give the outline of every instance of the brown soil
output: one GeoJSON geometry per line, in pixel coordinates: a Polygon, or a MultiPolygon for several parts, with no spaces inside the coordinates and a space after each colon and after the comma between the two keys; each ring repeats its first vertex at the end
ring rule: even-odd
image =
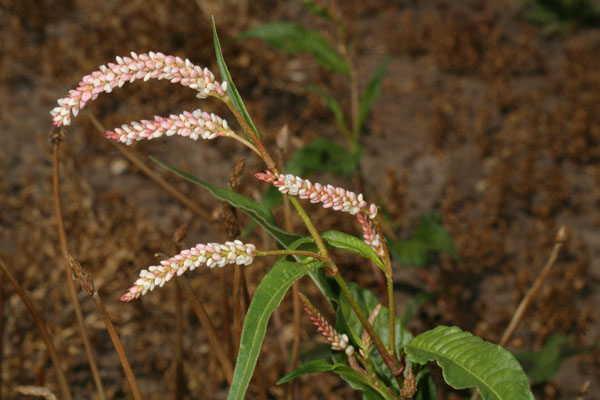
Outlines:
{"type": "MultiPolygon", "coordinates": [[[[598,210],[600,195],[600,29],[573,29],[565,36],[548,37],[524,19],[520,1],[421,2],[341,1],[349,29],[357,36],[357,66],[362,88],[385,53],[393,57],[362,141],[366,149],[361,168],[366,179],[382,196],[393,217],[404,224],[398,235],[408,236],[419,214],[439,210],[463,260],[460,264],[443,256],[431,260],[429,284],[416,270],[396,266],[400,310],[407,296],[406,287],[426,289],[433,283],[448,293],[422,309],[410,327],[416,332],[441,324],[457,325],[495,343],[550,253],[557,228],[566,225],[570,236],[551,274],[508,346],[509,350],[539,349],[551,334],[562,334],[579,346],[597,343],[600,331],[596,306],[600,303],[600,214],[598,210]]],[[[227,40],[248,27],[266,21],[295,20],[331,35],[329,28],[296,3],[281,2],[140,0],[132,1],[37,0],[32,2],[4,0],[0,3],[0,128],[0,253],[32,298],[47,323],[76,399],[95,398],[95,391],[67,293],[51,193],[50,109],[80,78],[116,56],[155,50],[188,58],[217,72],[208,17],[215,15],[229,68],[250,112],[272,149],[279,129],[286,124],[290,131],[290,151],[318,137],[341,139],[320,99],[302,89],[307,82],[326,86],[341,99],[349,99],[346,81],[318,69],[310,57],[282,55],[258,42],[227,40]]],[[[62,196],[70,252],[90,271],[116,325],[144,395],[150,399],[168,398],[175,392],[174,286],[168,286],[128,305],[118,300],[140,270],[155,261],[154,253],[175,253],[174,231],[187,226],[186,244],[224,239],[223,229],[195,216],[127,162],[96,130],[85,112],[69,128],[61,150],[62,196]]],[[[59,394],[56,378],[37,328],[11,286],[3,280],[1,397],[14,399],[16,385],[43,385],[59,394]]],[[[181,137],[133,145],[139,156],[154,155],[209,182],[224,186],[237,160],[247,158],[242,192],[257,197],[263,187],[251,177],[264,167],[251,153],[226,140],[192,143],[181,137]]],[[[136,83],[95,100],[86,110],[110,128],[131,121],[200,107],[227,116],[222,106],[213,101],[198,101],[188,89],[164,82],[136,83]]],[[[208,341],[190,308],[186,303],[184,345],[187,398],[226,398],[227,386],[208,341]]],[[[536,399],[574,399],[586,380],[592,383],[586,399],[600,399],[600,354],[596,352],[568,359],[552,380],[535,388],[536,399]]],[[[80,299],[103,381],[111,398],[129,398],[130,391],[106,330],[92,300],[81,293],[80,299]]],[[[284,398],[285,388],[273,384],[285,373],[278,341],[292,343],[291,303],[286,297],[276,322],[271,322],[259,361],[270,397],[284,398]]],[[[361,398],[331,373],[302,378],[301,398],[361,398]]],[[[189,277],[217,327],[222,325],[218,270],[199,270],[189,277]]],[[[220,204],[203,191],[156,166],[156,170],[212,215],[219,214],[220,204]]],[[[317,207],[308,207],[323,228],[358,229],[349,218],[341,220],[317,207]]],[[[342,258],[348,277],[377,291],[369,269],[342,258]]],[[[252,291],[270,266],[266,260],[246,269],[252,291]]],[[[316,337],[307,320],[303,320],[303,345],[309,349],[316,337]]],[[[351,187],[352,181],[324,175],[317,179],[351,187]]],[[[307,280],[301,282],[302,290],[317,299],[316,288],[307,280]]],[[[267,247],[273,244],[258,232],[250,239],[267,247]]],[[[252,383],[248,398],[256,397],[256,385],[252,383]]],[[[375,191],[367,188],[367,197],[375,198],[375,191]]]]}

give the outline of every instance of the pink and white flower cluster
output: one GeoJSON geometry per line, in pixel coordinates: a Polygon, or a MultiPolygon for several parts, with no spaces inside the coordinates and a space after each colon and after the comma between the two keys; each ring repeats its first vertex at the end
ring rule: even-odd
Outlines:
{"type": "Polygon", "coordinates": [[[334,327],[329,324],[329,323],[321,314],[310,302],[305,296],[301,294],[300,299],[302,302],[305,310],[314,326],[317,327],[317,330],[331,346],[332,350],[339,351],[345,351],[348,356],[350,356],[354,353],[354,349],[352,345],[349,345],[349,339],[347,335],[338,333],[334,327]]]}
{"type": "Polygon", "coordinates": [[[154,117],[154,121],[143,120],[139,122],[133,122],[128,125],[124,125],[111,131],[105,131],[106,137],[130,145],[134,140],[151,139],[158,138],[164,135],[169,136],[178,135],[195,140],[200,138],[209,140],[219,136],[231,136],[236,134],[230,129],[226,120],[212,113],[210,114],[199,109],[190,112],[186,111],[178,115],[171,115],[167,118],[158,116],[154,117]]]}
{"type": "Polygon", "coordinates": [[[212,268],[216,266],[222,267],[228,264],[248,265],[252,263],[256,249],[253,244],[245,244],[238,240],[232,242],[227,242],[223,244],[213,243],[203,244],[199,244],[192,248],[185,250],[169,259],[161,261],[159,265],[150,267],[141,271],[139,277],[131,288],[121,297],[121,301],[131,301],[138,298],[157,287],[161,287],[176,275],[179,276],[189,269],[192,270],[201,265],[205,265],[212,268]]]}
{"type": "Polygon", "coordinates": [[[358,194],[340,187],[335,187],[331,185],[323,185],[319,183],[313,183],[307,179],[300,178],[291,174],[279,174],[268,170],[264,173],[258,173],[255,175],[257,179],[273,184],[280,192],[296,196],[302,199],[309,199],[311,203],[322,203],[324,208],[331,208],[335,210],[349,213],[356,216],[362,228],[364,241],[368,244],[376,251],[379,256],[383,256],[384,252],[380,236],[377,232],[372,221],[377,216],[377,206],[374,204],[368,204],[364,199],[362,194],[358,194]]]}
{"type": "Polygon", "coordinates": [[[168,55],[158,52],[150,52],[146,54],[137,54],[132,52],[130,57],[116,57],[116,63],[110,63],[100,66],[99,70],[83,77],[76,89],[70,90],[68,96],[58,100],[58,106],[51,111],[54,126],[70,125],[71,114],[76,117],[78,113],[90,100],[95,100],[101,92],[110,93],[115,87],[121,87],[127,82],[132,82],[138,79],[146,81],[150,79],[167,79],[174,83],[178,83],[198,91],[197,97],[204,98],[211,96],[224,97],[228,88],[226,82],[219,83],[212,72],[206,68],[202,68],[191,63],[188,59],[184,60],[179,57],[168,55]]]}
{"type": "MultiPolygon", "coordinates": [[[[363,198],[362,194],[357,194],[351,191],[329,185],[324,186],[319,183],[313,183],[308,180],[289,174],[277,174],[268,170],[264,173],[258,173],[255,175],[257,179],[273,184],[281,192],[296,196],[302,199],[308,199],[313,203],[323,203],[324,208],[331,208],[338,211],[347,212],[355,216],[362,209],[367,209],[368,204],[363,198]]],[[[371,219],[375,217],[377,210],[376,205],[371,205],[368,212],[372,215],[371,219]]]]}

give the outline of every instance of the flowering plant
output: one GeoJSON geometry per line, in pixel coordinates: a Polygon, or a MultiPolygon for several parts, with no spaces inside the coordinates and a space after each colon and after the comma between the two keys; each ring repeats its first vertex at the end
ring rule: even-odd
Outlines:
{"type": "Polygon", "coordinates": [[[249,115],[227,69],[213,22],[214,45],[222,81],[218,81],[212,72],[180,58],[152,52],[117,59],[82,79],[77,88],[69,92],[51,112],[55,126],[69,125],[72,117],[100,94],[138,79],[167,79],[195,90],[199,98],[213,97],[223,101],[243,129],[243,134],[236,133],[223,118],[200,110],[135,122],[106,132],[106,137],[126,144],[178,134],[194,140],[228,137],[238,141],[256,153],[266,164],[266,172],[256,173],[256,178],[272,185],[288,197],[311,235],[304,237],[279,228],[269,209],[254,201],[230,190],[210,185],[162,163],[172,171],[207,188],[214,196],[245,212],[275,238],[280,250],[258,250],[255,245],[236,240],[224,243],[199,244],[140,272],[139,277],[120,300],[132,301],[163,285],[174,277],[200,266],[223,267],[229,264],[250,265],[256,257],[279,256],[256,290],[244,321],[236,364],[231,380],[229,399],[243,399],[254,370],[270,316],[294,282],[306,275],[310,276],[337,314],[336,326],[331,325],[303,294],[299,296],[310,319],[331,347],[333,363],[323,360],[315,360],[301,366],[281,379],[280,384],[306,373],[332,371],[363,392],[367,399],[435,398],[435,389],[427,363],[434,360],[443,368],[445,382],[456,388],[477,387],[484,399],[533,399],[527,377],[514,357],[501,347],[484,341],[454,327],[441,326],[414,337],[395,316],[392,264],[380,223],[376,205],[368,203],[363,196],[346,189],[312,182],[301,177],[282,173],[263,144],[259,132],[249,115]],[[387,285],[387,307],[382,305],[372,293],[346,281],[330,252],[331,247],[342,249],[370,261],[383,271],[387,285]],[[298,199],[320,204],[325,208],[354,215],[361,226],[363,240],[338,230],[319,233],[298,199]]]}

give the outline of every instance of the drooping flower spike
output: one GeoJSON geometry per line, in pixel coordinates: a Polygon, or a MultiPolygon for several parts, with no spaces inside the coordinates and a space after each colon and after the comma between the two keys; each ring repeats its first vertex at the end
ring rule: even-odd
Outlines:
{"type": "Polygon", "coordinates": [[[161,261],[159,265],[150,267],[141,271],[138,278],[135,282],[121,298],[121,301],[131,301],[138,298],[157,287],[161,287],[176,275],[181,275],[188,270],[192,270],[201,265],[205,265],[212,268],[216,266],[222,267],[228,264],[248,265],[253,262],[254,256],[256,250],[254,244],[245,244],[238,240],[223,244],[213,243],[203,244],[199,244],[192,248],[185,250],[178,254],[166,260],[161,261]]]}
{"type": "Polygon", "coordinates": [[[171,115],[168,117],[155,116],[154,121],[143,120],[139,122],[133,122],[128,125],[123,125],[119,128],[115,128],[114,131],[106,131],[105,134],[107,138],[113,139],[129,145],[136,140],[159,138],[164,135],[168,136],[177,135],[183,136],[195,140],[200,138],[209,140],[221,136],[235,136],[235,133],[230,129],[226,120],[212,113],[210,114],[199,109],[192,112],[185,111],[178,115],[171,115]]]}
{"type": "Polygon", "coordinates": [[[150,52],[146,54],[137,54],[132,52],[130,57],[116,57],[116,63],[110,63],[100,66],[99,70],[83,77],[76,89],[70,91],[66,97],[58,100],[58,106],[51,111],[54,126],[70,125],[71,115],[77,116],[78,112],[90,101],[96,99],[100,93],[105,92],[110,93],[114,88],[123,86],[127,82],[132,82],[138,79],[146,81],[150,79],[167,79],[174,83],[178,83],[196,90],[198,98],[205,98],[209,96],[224,97],[227,91],[227,82],[219,83],[212,72],[206,68],[202,68],[191,63],[188,59],[184,60],[179,57],[168,55],[158,52],[150,52]]]}
{"type": "Polygon", "coordinates": [[[323,185],[319,183],[313,183],[307,179],[302,178],[289,174],[278,174],[268,170],[264,173],[259,173],[255,174],[257,179],[273,184],[280,192],[296,196],[302,199],[309,199],[311,203],[322,203],[324,208],[331,208],[335,210],[349,213],[356,216],[362,228],[364,241],[368,244],[376,251],[379,256],[383,256],[384,252],[380,236],[377,233],[372,220],[377,216],[377,206],[374,204],[368,204],[364,199],[362,194],[358,194],[340,187],[335,187],[331,185],[323,185]]]}

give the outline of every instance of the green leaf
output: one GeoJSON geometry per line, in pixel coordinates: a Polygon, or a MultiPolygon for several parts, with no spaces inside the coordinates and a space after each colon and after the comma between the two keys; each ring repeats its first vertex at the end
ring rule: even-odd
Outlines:
{"type": "Polygon", "coordinates": [[[350,251],[358,254],[370,260],[381,269],[385,271],[385,266],[373,249],[362,240],[352,235],[337,231],[328,231],[322,234],[322,236],[327,242],[330,245],[334,247],[350,251]]]}
{"type": "Polygon", "coordinates": [[[423,214],[420,219],[419,224],[410,239],[406,240],[395,240],[387,239],[388,248],[392,256],[400,263],[405,266],[422,267],[427,265],[430,252],[435,251],[445,252],[460,262],[459,257],[451,237],[442,224],[441,217],[438,212],[430,214],[423,214]]]}
{"type": "Polygon", "coordinates": [[[331,371],[339,375],[350,384],[353,388],[361,390],[369,394],[370,398],[376,399],[387,398],[382,394],[377,393],[381,391],[376,387],[365,377],[347,365],[340,363],[330,364],[324,360],[314,360],[299,367],[279,380],[277,384],[285,383],[302,375],[310,373],[331,371]]]}
{"type": "Polygon", "coordinates": [[[428,367],[424,366],[416,375],[415,378],[417,382],[417,391],[413,398],[415,400],[437,400],[436,392],[435,383],[428,367]]]}
{"type": "MultiPolygon", "coordinates": [[[[244,212],[256,223],[262,226],[276,240],[279,247],[285,248],[301,238],[299,235],[293,234],[281,229],[277,226],[269,208],[245,196],[227,189],[215,186],[205,182],[170,165],[154,157],[150,156],[151,159],[172,172],[182,177],[207,189],[215,197],[220,200],[225,201],[244,212]]],[[[330,280],[328,280],[322,270],[318,269],[309,273],[310,277],[332,305],[333,301],[337,298],[333,284],[330,280]]]]}
{"type": "Polygon", "coordinates": [[[544,382],[552,378],[558,371],[563,360],[575,355],[595,350],[596,346],[591,346],[578,348],[570,346],[566,337],[554,334],[548,338],[542,350],[538,351],[533,351],[529,350],[520,352],[514,355],[522,365],[527,374],[536,384],[544,382]]]}
{"type": "Polygon", "coordinates": [[[243,195],[225,188],[219,187],[203,181],[168,164],[150,155],[151,159],[162,166],[180,176],[207,189],[213,196],[220,200],[225,201],[244,212],[263,227],[283,246],[285,246],[300,238],[300,236],[285,231],[278,227],[273,216],[268,208],[243,195]]]}
{"type": "Polygon", "coordinates": [[[327,20],[331,20],[335,19],[333,17],[327,8],[313,1],[309,0],[303,0],[302,2],[307,9],[313,14],[327,20]]]}
{"type": "Polygon", "coordinates": [[[290,381],[300,376],[310,373],[320,372],[331,371],[335,368],[335,364],[331,364],[323,359],[317,359],[304,364],[294,370],[277,381],[276,384],[279,385],[290,381]]]}
{"type": "MultiPolygon", "coordinates": [[[[378,375],[383,378],[387,385],[399,392],[400,388],[397,381],[387,366],[376,348],[374,346],[371,351],[371,361],[378,375]]],[[[390,339],[389,326],[389,309],[383,306],[374,322],[373,326],[376,332],[380,337],[385,345],[389,346],[390,339]]],[[[414,336],[403,326],[398,318],[395,318],[395,342],[396,354],[401,354],[401,350],[414,336]]],[[[412,361],[407,359],[405,374],[412,368],[412,361]]]]}
{"type": "Polygon", "coordinates": [[[333,141],[328,139],[319,138],[313,141],[301,149],[294,153],[290,160],[286,165],[286,172],[299,176],[307,176],[317,172],[332,173],[341,176],[349,175],[356,170],[359,161],[362,154],[362,149],[353,153],[348,152],[345,148],[333,141]]]}
{"type": "Polygon", "coordinates": [[[477,386],[484,400],[509,400],[534,399],[530,389],[528,378],[515,358],[511,353],[499,346],[485,341],[455,327],[439,326],[434,329],[423,333],[414,338],[405,348],[407,353],[416,363],[424,364],[435,359],[442,369],[445,381],[451,386],[457,389],[461,389],[477,386]]]}
{"type": "Polygon", "coordinates": [[[279,51],[290,53],[308,53],[312,55],[318,63],[326,69],[348,75],[349,71],[348,65],[342,56],[334,50],[324,37],[318,32],[304,27],[298,24],[290,22],[276,22],[274,23],[267,23],[250,28],[240,34],[240,38],[248,38],[261,39],[279,51]]]}
{"type": "MultiPolygon", "coordinates": [[[[228,86],[227,92],[231,101],[234,106],[241,114],[246,122],[259,139],[260,135],[251,118],[237,89],[231,77],[224,59],[219,39],[217,33],[214,17],[211,17],[213,36],[213,41],[219,70],[221,78],[227,82],[228,86]]],[[[253,143],[253,142],[248,133],[244,130],[245,133],[248,140],[253,143]]]]}
{"type": "MultiPolygon", "coordinates": [[[[337,310],[336,330],[339,332],[345,332],[351,337],[352,341],[362,348],[366,348],[361,338],[363,327],[347,299],[341,292],[337,299],[339,306],[337,310]]],[[[348,286],[353,296],[354,296],[363,312],[368,316],[371,312],[380,302],[372,292],[362,289],[356,284],[352,282],[348,282],[348,286]]]]}
{"type": "Polygon", "coordinates": [[[240,346],[228,399],[243,399],[254,370],[261,346],[266,332],[267,324],[271,314],[279,305],[287,291],[294,281],[298,280],[309,272],[316,270],[323,263],[314,263],[309,266],[300,263],[286,261],[280,258],[264,277],[255,292],[245,318],[240,341],[240,346]]]}
{"type": "Polygon", "coordinates": [[[339,129],[343,132],[347,132],[348,130],[344,116],[343,111],[338,101],[332,96],[327,93],[321,88],[315,85],[310,84],[306,85],[306,89],[312,92],[320,95],[325,101],[326,105],[331,112],[334,116],[337,125],[339,129]]]}
{"type": "Polygon", "coordinates": [[[387,67],[390,60],[390,56],[385,56],[382,61],[373,74],[365,92],[360,100],[357,130],[359,133],[370,111],[372,103],[378,95],[381,89],[383,79],[386,73],[387,67]]]}

